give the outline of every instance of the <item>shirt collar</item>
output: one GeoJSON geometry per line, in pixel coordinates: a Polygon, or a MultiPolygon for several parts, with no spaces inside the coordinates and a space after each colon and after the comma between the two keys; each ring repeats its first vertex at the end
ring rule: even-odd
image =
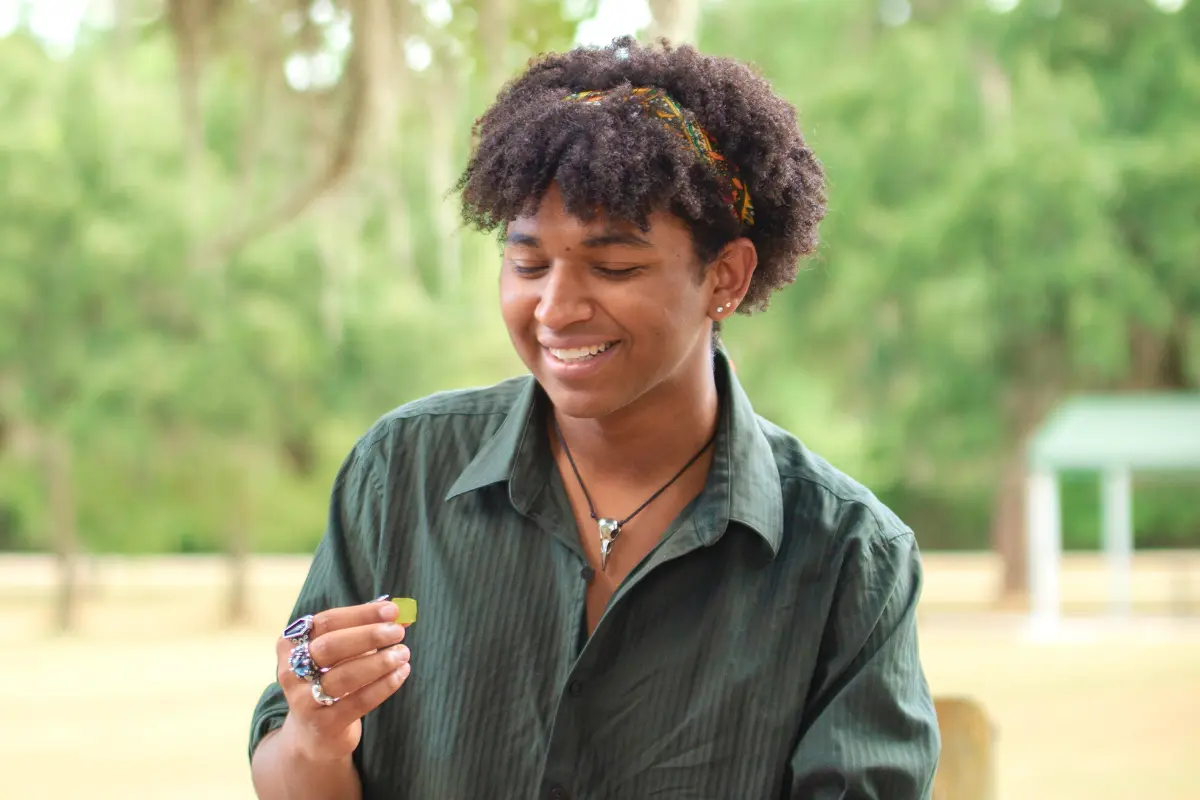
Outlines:
{"type": "Polygon", "coordinates": [[[724,509],[718,510],[715,525],[700,530],[706,544],[713,544],[723,534],[728,522],[738,522],[756,531],[770,547],[773,555],[779,552],[783,534],[783,503],[780,477],[774,452],[748,397],[737,379],[725,354],[718,350],[715,360],[715,374],[723,401],[713,460],[706,492],[714,495],[713,500],[723,501],[724,509]]]}
{"type": "MultiPolygon", "coordinates": [[[[705,518],[697,521],[703,544],[712,545],[724,534],[729,522],[741,523],[759,534],[770,547],[773,555],[779,552],[783,531],[782,491],[774,453],[759,420],[723,352],[718,350],[715,356],[715,373],[722,404],[709,479],[697,511],[705,518]]],[[[549,405],[535,379],[529,377],[503,422],[459,476],[446,495],[446,500],[498,483],[507,482],[510,501],[519,512],[527,513],[540,490],[546,485],[552,465],[544,421],[549,405]]]]}
{"type": "Polygon", "coordinates": [[[528,376],[501,425],[461,473],[446,495],[446,500],[498,483],[507,482],[510,500],[518,511],[526,513],[541,487],[545,485],[551,463],[549,447],[543,423],[547,406],[544,394],[532,376],[528,376]]]}

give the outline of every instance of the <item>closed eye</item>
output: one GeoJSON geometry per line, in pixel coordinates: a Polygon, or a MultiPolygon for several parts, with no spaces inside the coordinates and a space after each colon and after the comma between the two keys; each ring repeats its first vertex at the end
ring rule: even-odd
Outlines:
{"type": "Polygon", "coordinates": [[[531,264],[513,264],[513,271],[519,275],[529,277],[539,275],[547,269],[547,265],[531,264]]]}
{"type": "Polygon", "coordinates": [[[598,266],[594,268],[597,272],[605,277],[615,279],[625,279],[630,278],[642,271],[644,267],[638,266],[623,268],[615,268],[598,266]]]}

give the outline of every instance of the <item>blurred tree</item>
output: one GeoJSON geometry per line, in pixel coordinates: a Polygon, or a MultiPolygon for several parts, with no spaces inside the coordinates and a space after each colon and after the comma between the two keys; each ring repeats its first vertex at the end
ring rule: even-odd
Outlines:
{"type": "Polygon", "coordinates": [[[179,171],[176,151],[156,126],[126,126],[123,121],[139,116],[154,99],[154,88],[130,81],[128,70],[152,69],[152,62],[118,65],[105,60],[85,41],[67,62],[51,61],[31,38],[19,35],[0,41],[0,56],[5,64],[4,105],[12,120],[0,127],[0,265],[0,388],[0,416],[31,443],[44,476],[46,512],[40,517],[59,556],[62,576],[55,614],[55,627],[67,629],[76,614],[77,502],[82,490],[75,478],[78,452],[96,442],[98,432],[115,423],[112,416],[157,395],[163,385],[154,372],[167,357],[176,330],[171,324],[174,290],[170,262],[153,259],[182,243],[182,231],[168,187],[155,175],[179,171]]]}
{"type": "Polygon", "coordinates": [[[1008,14],[942,3],[806,4],[804,26],[793,25],[795,9],[760,1],[729,10],[712,20],[713,44],[735,52],[755,52],[771,78],[796,100],[831,179],[831,207],[818,266],[778,301],[782,312],[773,316],[777,336],[803,337],[805,347],[780,351],[771,368],[814,371],[835,381],[845,402],[867,420],[878,482],[949,496],[992,482],[992,544],[1005,560],[1004,595],[1017,598],[1024,593],[1023,451],[1027,437],[1051,406],[1067,392],[1088,388],[1196,388],[1198,355],[1188,341],[1200,304],[1196,269],[1198,197],[1179,176],[1200,174],[1200,118],[1186,110],[1200,107],[1200,9],[1194,3],[1172,16],[1145,4],[1105,2],[1067,10],[1054,3],[1027,3],[1008,14]]]}
{"type": "MultiPolygon", "coordinates": [[[[37,441],[49,515],[21,515],[22,525],[48,528],[63,565],[57,625],[67,627],[75,614],[75,528],[98,547],[206,548],[215,529],[223,529],[232,576],[227,619],[246,617],[245,556],[265,517],[281,518],[276,461],[303,486],[336,455],[321,439],[342,415],[376,414],[415,392],[438,388],[447,362],[428,357],[425,336],[454,335],[469,341],[479,314],[433,309],[431,291],[452,292],[461,274],[445,198],[430,204],[423,175],[431,148],[442,185],[468,144],[463,131],[478,84],[494,83],[499,71],[538,50],[566,45],[575,25],[548,0],[503,15],[518,45],[477,58],[472,6],[389,0],[233,3],[220,0],[145,2],[120,3],[115,19],[88,18],[67,58],[49,59],[35,37],[22,33],[0,40],[6,72],[5,107],[17,120],[0,134],[0,173],[5,176],[0,227],[0,304],[0,428],[17,432],[2,441],[37,441]],[[442,221],[431,252],[451,254],[434,281],[424,281],[417,254],[432,237],[410,234],[423,219],[442,221]],[[421,110],[435,97],[445,97],[440,129],[431,131],[421,110]],[[190,463],[190,477],[155,473],[172,457],[190,463]],[[412,56],[439,25],[444,28],[428,62],[412,56]],[[138,508],[118,510],[140,484],[168,493],[140,497],[138,508]],[[411,219],[404,207],[427,210],[411,219]],[[77,466],[89,483],[72,479],[77,466]],[[304,214],[310,225],[290,225],[304,214]]],[[[511,362],[478,345],[470,357],[477,375],[492,375],[511,362]]],[[[315,527],[323,516],[310,499],[299,517],[315,527]]],[[[472,292],[462,291],[458,304],[475,305],[472,292]]]]}
{"type": "MultiPolygon", "coordinates": [[[[461,230],[446,191],[469,146],[468,128],[502,82],[535,53],[568,47],[593,0],[196,0],[120,0],[111,19],[94,13],[69,50],[51,49],[23,30],[0,40],[0,108],[0,370],[0,533],[17,547],[57,549],[64,575],[55,613],[60,627],[73,617],[76,552],[227,551],[232,565],[228,617],[245,614],[243,554],[251,549],[310,551],[321,533],[328,482],[351,439],[386,408],[441,388],[496,380],[521,370],[494,306],[496,242],[461,230]]],[[[801,109],[801,123],[830,172],[831,202],[822,251],[769,315],[730,327],[726,337],[757,407],[894,501],[927,544],[982,545],[988,520],[1015,592],[1021,585],[1021,442],[1058,396],[1080,388],[1195,387],[1200,368],[1199,197],[1192,188],[1200,171],[1200,21],[1196,2],[1167,15],[1150,4],[1104,0],[1081,7],[1029,0],[1008,14],[945,2],[655,2],[652,35],[704,11],[699,39],[704,49],[750,59],[801,109]]],[[[1150,502],[1135,505],[1140,533],[1157,542],[1200,542],[1200,519],[1184,485],[1145,484],[1150,502]]],[[[1081,543],[1095,491],[1072,483],[1064,495],[1069,540],[1081,543]]]]}

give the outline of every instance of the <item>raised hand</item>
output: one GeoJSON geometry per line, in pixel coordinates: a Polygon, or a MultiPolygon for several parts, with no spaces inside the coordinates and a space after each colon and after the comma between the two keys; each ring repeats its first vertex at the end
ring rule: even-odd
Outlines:
{"type": "Polygon", "coordinates": [[[276,643],[278,680],[290,709],[285,727],[298,752],[310,762],[335,761],[350,757],[362,736],[361,718],[397,691],[411,673],[409,649],[402,644],[406,627],[396,623],[398,607],[382,598],[367,604],[329,609],[294,623],[276,643]],[[293,659],[294,650],[305,644],[310,660],[305,660],[303,650],[293,659]]]}

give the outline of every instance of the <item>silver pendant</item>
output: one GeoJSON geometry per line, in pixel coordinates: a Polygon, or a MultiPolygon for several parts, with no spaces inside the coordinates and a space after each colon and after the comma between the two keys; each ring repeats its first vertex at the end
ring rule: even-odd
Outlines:
{"type": "Polygon", "coordinates": [[[620,533],[620,523],[616,520],[608,518],[599,518],[597,521],[601,543],[601,567],[603,572],[606,568],[606,563],[614,542],[620,533]]]}

